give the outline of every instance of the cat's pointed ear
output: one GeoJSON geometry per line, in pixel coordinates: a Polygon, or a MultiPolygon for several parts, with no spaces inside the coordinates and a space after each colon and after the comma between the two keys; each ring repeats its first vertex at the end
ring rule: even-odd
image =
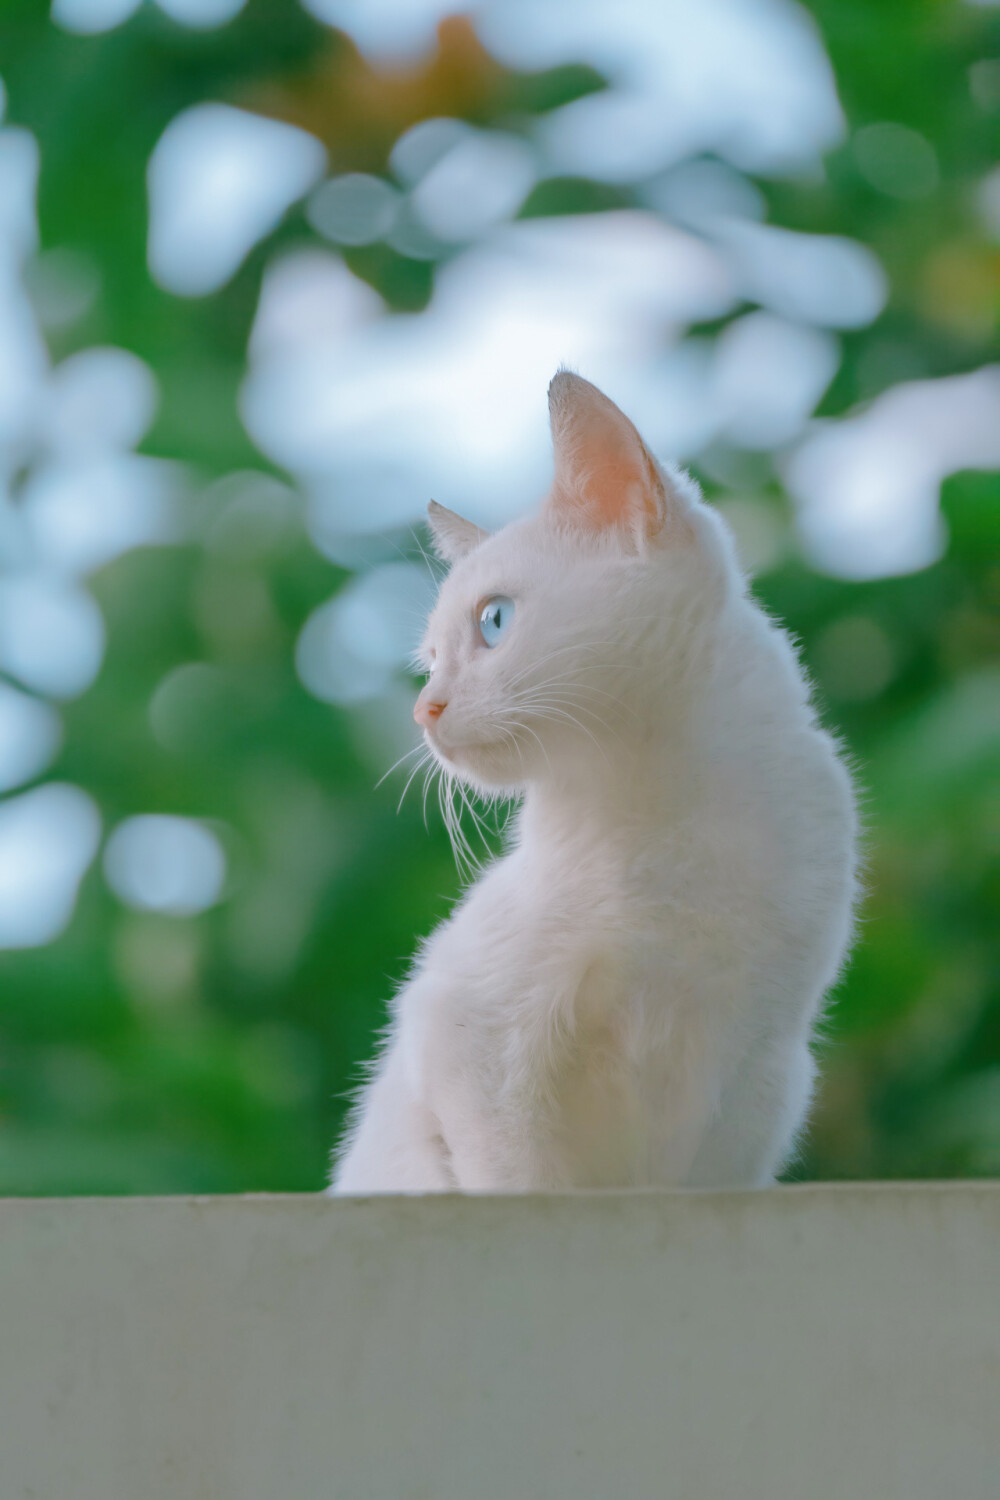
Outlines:
{"type": "Polygon", "coordinates": [[[584,528],[597,531],[617,527],[649,539],[671,529],[670,523],[683,517],[687,499],[660,470],[631,421],[601,391],[580,376],[561,369],[550,383],[548,398],[555,462],[555,480],[549,504],[557,514],[584,528]]]}
{"type": "Polygon", "coordinates": [[[488,537],[489,533],[432,500],[427,507],[433,548],[436,554],[442,561],[453,563],[466,555],[488,537]]]}

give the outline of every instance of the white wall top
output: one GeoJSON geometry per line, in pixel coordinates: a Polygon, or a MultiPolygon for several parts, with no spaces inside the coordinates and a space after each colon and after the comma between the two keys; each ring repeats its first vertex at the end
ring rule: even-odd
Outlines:
{"type": "Polygon", "coordinates": [[[339,1200],[300,1198],[0,1201],[0,1494],[4,1500],[551,1500],[991,1500],[1000,1492],[1000,1184],[790,1187],[754,1194],[606,1194],[550,1197],[339,1200]]]}

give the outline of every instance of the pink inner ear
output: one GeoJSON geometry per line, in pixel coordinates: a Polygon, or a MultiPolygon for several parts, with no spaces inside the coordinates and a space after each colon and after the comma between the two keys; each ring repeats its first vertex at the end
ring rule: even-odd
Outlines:
{"type": "Polygon", "coordinates": [[[660,530],[664,519],[664,495],[659,476],[634,426],[601,392],[579,377],[564,373],[557,376],[549,393],[555,454],[555,482],[551,502],[557,509],[571,514],[575,521],[597,529],[621,525],[632,531],[637,525],[650,535],[660,530]]]}
{"type": "Polygon", "coordinates": [[[649,479],[643,467],[613,454],[596,453],[591,467],[581,477],[579,487],[585,510],[594,525],[605,527],[623,524],[631,526],[639,519],[655,528],[658,524],[658,515],[649,493],[649,479]]]}

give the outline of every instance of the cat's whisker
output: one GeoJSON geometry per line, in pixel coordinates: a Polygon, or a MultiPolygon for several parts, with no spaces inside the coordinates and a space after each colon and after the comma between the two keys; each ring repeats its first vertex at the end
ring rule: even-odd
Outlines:
{"type": "Polygon", "coordinates": [[[428,826],[427,819],[427,808],[429,788],[433,781],[435,774],[440,774],[440,765],[432,756],[424,776],[422,798],[422,808],[425,830],[428,826]]]}
{"type": "MultiPolygon", "coordinates": [[[[639,717],[634,708],[618,696],[592,684],[577,682],[573,674],[566,673],[533,686],[538,690],[546,690],[552,687],[559,687],[570,683],[574,689],[586,693],[594,694],[603,698],[632,717],[638,719],[639,717]]],[[[585,666],[578,671],[604,670],[603,665],[599,668],[589,668],[585,666]]]]}
{"type": "Polygon", "coordinates": [[[467,813],[488,857],[493,858],[496,852],[488,840],[488,830],[459,777],[435,757],[431,757],[423,782],[422,804],[425,827],[427,820],[427,805],[431,788],[436,776],[438,804],[460,878],[466,883],[474,879],[482,868],[482,861],[469,839],[462,822],[463,813],[467,813]]]}
{"type": "Polygon", "coordinates": [[[639,669],[637,663],[613,661],[606,656],[608,643],[597,641],[573,641],[562,646],[554,648],[546,655],[532,662],[508,680],[508,688],[515,688],[528,676],[539,671],[559,656],[569,653],[576,654],[586,652],[599,655],[600,661],[590,664],[584,663],[576,667],[574,671],[605,671],[610,670],[634,672],[639,669]]]}
{"type": "MultiPolygon", "coordinates": [[[[494,813],[494,830],[499,838],[504,838],[512,816],[516,808],[520,803],[520,797],[512,795],[508,792],[497,790],[492,795],[489,801],[494,813]],[[506,809],[502,826],[499,819],[499,811],[502,806],[506,809]]],[[[507,724],[498,722],[495,726],[498,732],[517,754],[523,770],[524,764],[521,748],[513,729],[507,724]]]]}
{"type": "Polygon", "coordinates": [[[410,532],[420,556],[424,563],[436,591],[440,586],[441,580],[444,575],[444,569],[436,559],[432,559],[428,553],[415,529],[411,527],[410,532]]]}
{"type": "MultiPolygon", "coordinates": [[[[401,811],[406,794],[412,782],[424,764],[424,760],[422,758],[411,771],[405,784],[397,806],[397,814],[401,811]]],[[[430,752],[425,750],[425,756],[429,758],[430,752]]]]}
{"type": "Polygon", "coordinates": [[[437,797],[442,818],[448,835],[453,857],[457,866],[458,860],[450,823],[446,810],[445,780],[447,775],[442,769],[437,782],[437,797]]]}
{"type": "Polygon", "coordinates": [[[488,841],[482,820],[463,785],[459,781],[457,784],[459,796],[462,804],[468,812],[473,825],[488,856],[492,859],[494,852],[488,841]]]}
{"type": "Polygon", "coordinates": [[[544,757],[549,770],[552,771],[551,762],[548,753],[542,740],[535,730],[531,726],[522,720],[519,725],[535,739],[544,757]]]}
{"type": "Polygon", "coordinates": [[[591,730],[590,730],[571,714],[555,706],[547,710],[543,709],[533,709],[532,712],[538,717],[543,719],[548,718],[554,721],[565,721],[571,723],[590,739],[610,769],[612,764],[603,747],[591,730]]]}
{"type": "Polygon", "coordinates": [[[575,652],[593,650],[598,650],[598,646],[585,643],[573,642],[552,649],[546,656],[532,662],[513,677],[509,682],[509,687],[515,687],[527,676],[539,670],[557,657],[569,652],[575,652]]]}
{"type": "Polygon", "coordinates": [[[464,879],[471,882],[481,873],[482,864],[467,835],[461,821],[462,808],[464,800],[461,784],[453,776],[450,789],[451,808],[455,833],[462,851],[465,865],[464,879]]]}
{"type": "Polygon", "coordinates": [[[452,773],[445,771],[439,783],[439,800],[459,876],[464,883],[475,877],[476,861],[457,817],[454,802],[455,779],[452,773]]]}
{"type": "MultiPolygon", "coordinates": [[[[594,672],[629,671],[638,670],[635,664],[617,663],[603,656],[599,662],[574,664],[572,670],[561,672],[549,677],[539,679],[539,683],[553,683],[569,681],[576,682],[581,674],[594,672]]],[[[521,673],[513,686],[519,686],[520,682],[527,673],[521,673]]]]}
{"type": "Polygon", "coordinates": [[[472,867],[477,874],[481,873],[483,866],[482,860],[473,846],[462,824],[462,815],[463,809],[467,810],[478,833],[483,842],[487,855],[492,857],[492,851],[484,838],[481,826],[461,782],[456,777],[455,784],[455,790],[457,795],[456,818],[468,855],[472,867]]]}
{"type": "Polygon", "coordinates": [[[607,728],[606,722],[596,711],[579,702],[575,694],[568,689],[540,689],[518,695],[515,701],[519,707],[531,706],[537,703],[558,702],[574,704],[607,728]]]}
{"type": "Polygon", "coordinates": [[[446,788],[447,772],[441,767],[437,783],[437,794],[440,811],[449,839],[456,865],[458,865],[458,858],[452,833],[451,824],[446,809],[446,788]]]}
{"type": "Polygon", "coordinates": [[[590,735],[596,745],[601,748],[595,736],[567,712],[567,705],[592,719],[601,730],[608,734],[624,747],[624,743],[614,727],[599,714],[578,701],[570,694],[556,695],[548,694],[533,696],[524,695],[517,700],[517,706],[538,717],[545,717],[545,710],[549,707],[563,711],[563,717],[571,718],[582,729],[590,735]]]}
{"type": "MultiPolygon", "coordinates": [[[[486,800],[482,811],[474,807],[475,815],[480,824],[484,840],[488,833],[494,839],[501,837],[499,810],[503,800],[499,793],[495,793],[486,800]]],[[[496,857],[496,850],[492,840],[487,840],[489,847],[491,859],[496,857]]]]}
{"type": "Polygon", "coordinates": [[[421,752],[428,753],[424,745],[418,744],[399,757],[383,774],[375,784],[374,790],[378,790],[381,786],[396,769],[412,756],[421,752]]]}

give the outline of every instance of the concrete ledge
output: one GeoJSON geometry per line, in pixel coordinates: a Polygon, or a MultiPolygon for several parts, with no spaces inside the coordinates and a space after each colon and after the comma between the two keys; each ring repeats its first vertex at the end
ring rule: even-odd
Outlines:
{"type": "Polygon", "coordinates": [[[4,1500],[551,1500],[988,1500],[1000,1493],[1000,1184],[791,1187],[758,1194],[603,1194],[544,1198],[101,1200],[0,1202],[0,1494],[4,1500]]]}

